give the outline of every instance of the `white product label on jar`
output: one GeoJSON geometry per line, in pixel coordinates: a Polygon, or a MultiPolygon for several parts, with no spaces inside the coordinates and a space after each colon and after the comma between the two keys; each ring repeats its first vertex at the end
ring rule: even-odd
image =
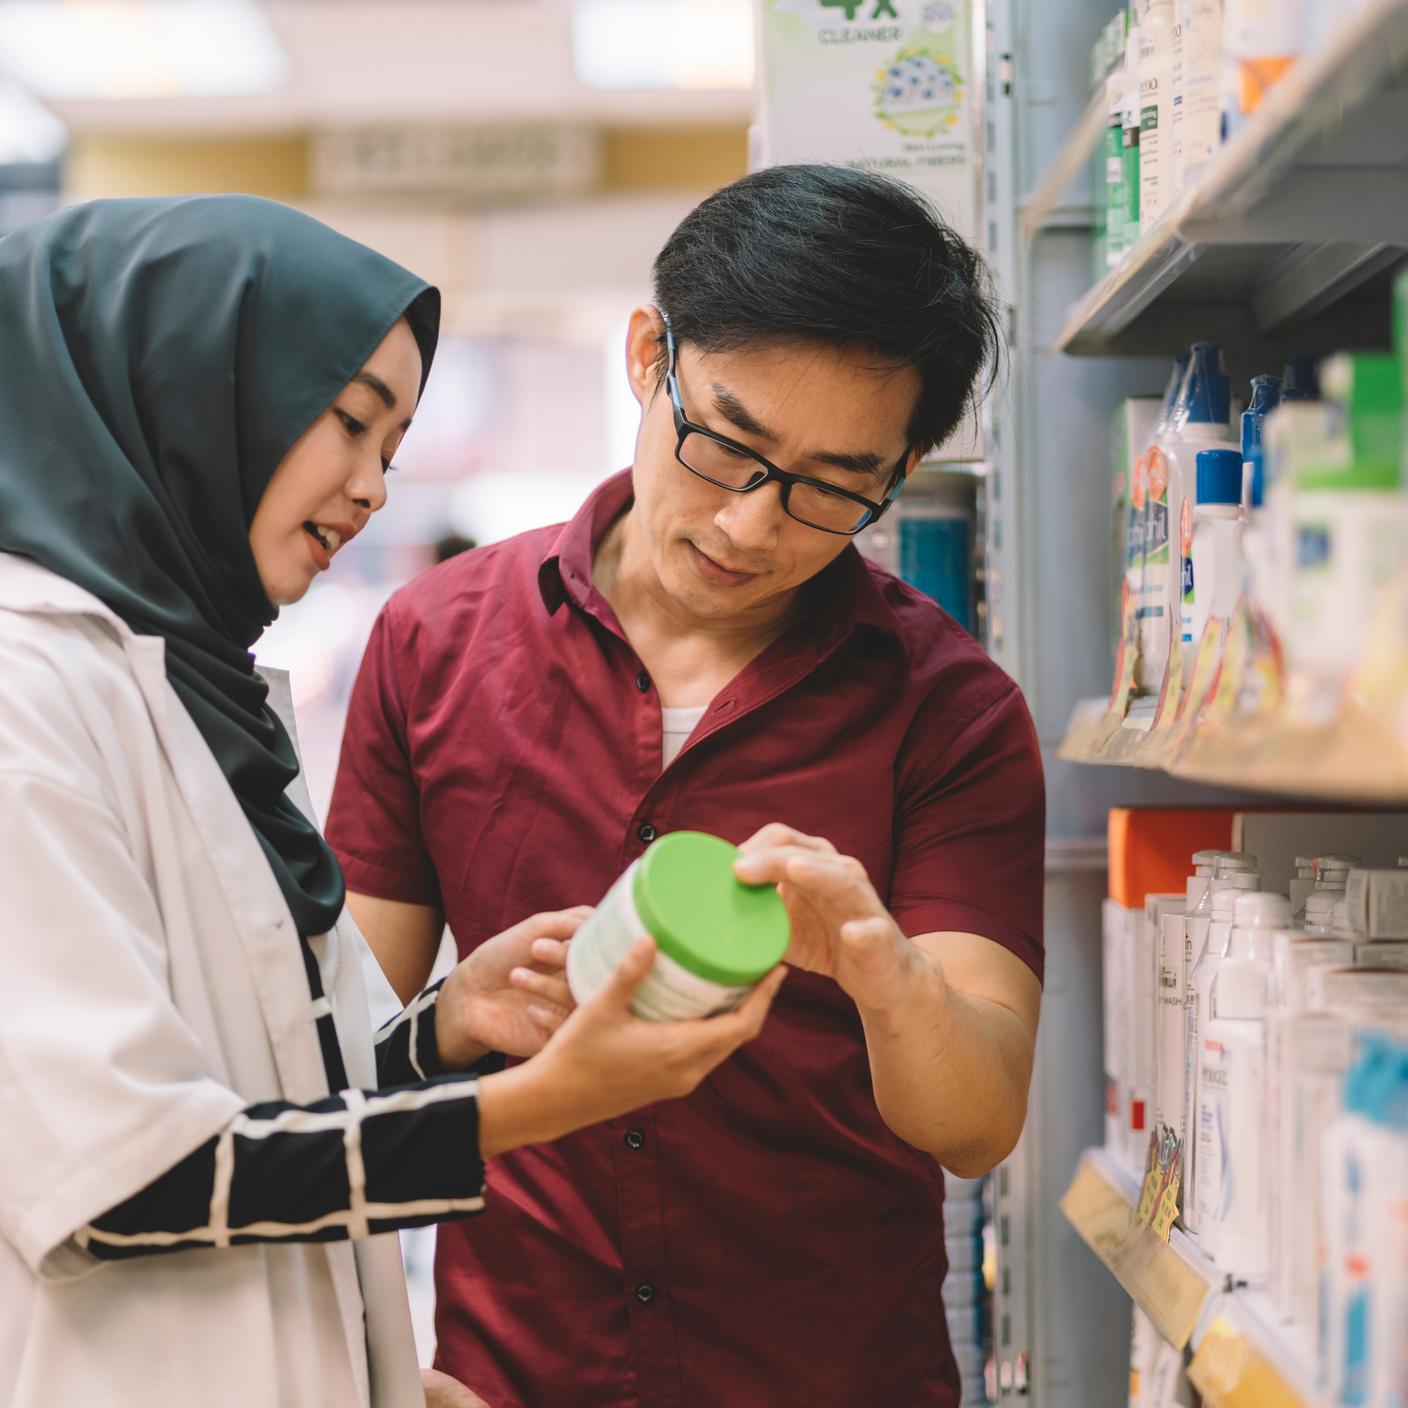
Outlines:
{"type": "MultiPolygon", "coordinates": [[[[637,861],[618,879],[596,910],[583,924],[568,946],[567,976],[574,999],[582,1004],[603,987],[634,941],[648,935],[634,904],[633,894],[637,861]]],[[[657,953],[653,967],[637,991],[631,1005],[632,1014],[649,1021],[682,1020],[712,1016],[736,1008],[751,990],[751,986],[724,986],[695,975],[662,951],[657,953]]]]}

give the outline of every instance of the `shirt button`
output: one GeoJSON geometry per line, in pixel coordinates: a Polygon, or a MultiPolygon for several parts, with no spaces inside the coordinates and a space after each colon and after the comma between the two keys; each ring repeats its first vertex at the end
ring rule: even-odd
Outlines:
{"type": "Polygon", "coordinates": [[[645,822],[639,826],[637,833],[638,839],[643,843],[648,845],[656,839],[658,833],[651,823],[645,822]]]}
{"type": "Polygon", "coordinates": [[[636,1287],[635,1294],[636,1299],[643,1305],[648,1304],[654,1299],[656,1293],[654,1287],[648,1284],[642,1284],[636,1287]]]}
{"type": "Polygon", "coordinates": [[[643,1148],[645,1143],[645,1137],[642,1131],[638,1129],[629,1129],[624,1136],[624,1142],[629,1149],[637,1151],[643,1148]]]}
{"type": "Polygon", "coordinates": [[[651,686],[651,682],[650,677],[646,671],[640,671],[635,678],[635,683],[638,690],[643,693],[648,692],[651,686]]]}

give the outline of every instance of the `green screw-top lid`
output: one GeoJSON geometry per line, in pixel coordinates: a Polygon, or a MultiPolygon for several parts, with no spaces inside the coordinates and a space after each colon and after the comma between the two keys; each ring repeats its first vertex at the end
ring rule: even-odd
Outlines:
{"type": "Polygon", "coordinates": [[[727,986],[747,986],[759,980],[781,960],[790,942],[790,924],[784,904],[773,886],[747,887],[735,877],[733,867],[739,856],[738,848],[717,836],[682,830],[657,839],[642,856],[634,881],[634,903],[646,931],[654,937],[660,950],[700,978],[727,986]]]}

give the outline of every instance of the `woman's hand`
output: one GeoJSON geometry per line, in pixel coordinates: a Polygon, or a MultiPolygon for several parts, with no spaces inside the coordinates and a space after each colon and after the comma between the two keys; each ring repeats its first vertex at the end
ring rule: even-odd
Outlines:
{"type": "Polygon", "coordinates": [[[442,1062],[452,1071],[466,1068],[492,1050],[519,1057],[534,1056],[568,1016],[574,1005],[565,975],[567,942],[591,911],[584,906],[568,910],[535,915],[480,945],[453,970],[442,988],[436,1007],[436,1036],[442,1062]]]}
{"type": "Polygon", "coordinates": [[[629,1010],[633,996],[655,961],[656,947],[651,939],[638,939],[601,990],[570,1015],[539,1055],[525,1064],[481,1079],[479,1089],[480,1152],[487,1158],[519,1145],[546,1141],[652,1103],[689,1094],[714,1069],[760,1031],[786,971],[781,965],[765,978],[736,1011],[705,1019],[656,1023],[637,1018],[629,1010]]]}
{"type": "Polygon", "coordinates": [[[774,883],[788,910],[793,936],[785,959],[789,964],[830,976],[862,1009],[881,1010],[900,1004],[911,991],[917,975],[933,961],[903,934],[875,891],[861,861],[839,854],[829,841],[804,834],[777,822],[763,828],[740,847],[742,853],[734,871],[745,884],[774,883]]]}

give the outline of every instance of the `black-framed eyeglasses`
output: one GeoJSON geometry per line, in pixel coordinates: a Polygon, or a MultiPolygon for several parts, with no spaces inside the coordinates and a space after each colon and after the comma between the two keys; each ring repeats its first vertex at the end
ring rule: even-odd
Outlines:
{"type": "Polygon", "coordinates": [[[852,536],[878,521],[889,509],[903,485],[905,468],[912,447],[908,446],[891,471],[883,497],[877,502],[828,482],[782,470],[746,446],[691,422],[683,409],[676,369],[677,349],[669,317],[663,314],[667,352],[666,386],[672,403],[677,440],[675,456],[684,468],[713,485],[735,493],[748,493],[771,481],[779,484],[783,511],[804,525],[828,533],[852,536]]]}

